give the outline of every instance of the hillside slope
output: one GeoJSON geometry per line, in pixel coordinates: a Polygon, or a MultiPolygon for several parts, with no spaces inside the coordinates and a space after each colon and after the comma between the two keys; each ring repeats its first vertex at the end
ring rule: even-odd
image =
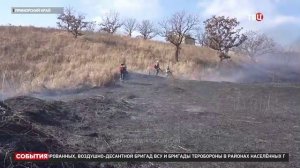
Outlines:
{"type": "Polygon", "coordinates": [[[97,86],[102,86],[114,81],[117,73],[117,69],[120,63],[125,62],[130,70],[144,72],[157,60],[160,60],[163,68],[170,64],[171,69],[176,69],[173,74],[179,77],[192,78],[196,78],[203,67],[212,67],[216,66],[218,59],[216,52],[210,49],[193,46],[183,45],[179,63],[173,62],[174,50],[172,45],[167,43],[137,39],[115,35],[115,36],[97,33],[90,33],[76,39],[65,32],[58,30],[47,28],[24,27],[8,26],[2,26],[0,29],[0,56],[1,88],[6,94],[25,93],[32,91],[39,91],[45,89],[72,88],[84,85],[97,86]]]}

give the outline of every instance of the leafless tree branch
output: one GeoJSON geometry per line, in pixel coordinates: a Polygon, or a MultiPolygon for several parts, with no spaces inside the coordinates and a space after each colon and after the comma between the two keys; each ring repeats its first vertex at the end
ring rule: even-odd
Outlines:
{"type": "Polygon", "coordinates": [[[167,39],[166,40],[173,44],[176,48],[175,56],[175,60],[178,61],[181,47],[180,47],[183,41],[184,37],[188,35],[192,35],[192,31],[196,29],[197,25],[199,24],[199,20],[198,17],[191,15],[186,14],[186,12],[182,11],[174,14],[168,19],[161,22],[160,23],[162,30],[159,34],[167,39]]]}
{"type": "Polygon", "coordinates": [[[78,16],[75,15],[75,11],[70,7],[69,7],[65,9],[63,13],[58,16],[59,23],[58,21],[57,23],[58,27],[69,32],[73,34],[74,38],[76,38],[81,35],[82,35],[82,29],[86,28],[88,24],[89,23],[84,21],[85,17],[85,16],[79,14],[78,16]]]}
{"type": "Polygon", "coordinates": [[[138,26],[136,19],[130,18],[128,20],[127,18],[124,22],[124,27],[125,31],[128,35],[129,36],[131,37],[133,32],[133,31],[137,30],[138,26]]]}
{"type": "Polygon", "coordinates": [[[244,34],[247,36],[247,40],[233,50],[235,51],[250,57],[254,62],[256,59],[255,57],[263,55],[268,54],[275,52],[276,48],[276,44],[273,39],[264,34],[261,34],[257,32],[253,31],[249,31],[244,34]]]}
{"type": "Polygon", "coordinates": [[[96,29],[96,22],[94,21],[90,21],[92,22],[88,22],[86,29],[86,31],[90,32],[94,32],[96,29]]]}
{"type": "Polygon", "coordinates": [[[100,28],[100,30],[101,30],[108,33],[113,34],[121,27],[122,27],[123,23],[120,20],[119,13],[118,13],[114,11],[110,11],[110,12],[103,16],[102,19],[102,23],[99,24],[100,28]]]}
{"type": "Polygon", "coordinates": [[[205,26],[204,41],[205,45],[220,52],[219,56],[221,61],[225,59],[229,59],[230,57],[228,54],[229,49],[236,47],[242,44],[247,38],[244,34],[240,34],[241,29],[243,28],[237,28],[239,24],[239,23],[236,18],[232,18],[221,16],[214,16],[204,21],[205,26]]]}
{"type": "Polygon", "coordinates": [[[138,26],[137,28],[139,32],[143,37],[143,39],[151,39],[157,35],[157,30],[155,28],[154,23],[150,22],[152,21],[147,20],[143,20],[138,26]]]}

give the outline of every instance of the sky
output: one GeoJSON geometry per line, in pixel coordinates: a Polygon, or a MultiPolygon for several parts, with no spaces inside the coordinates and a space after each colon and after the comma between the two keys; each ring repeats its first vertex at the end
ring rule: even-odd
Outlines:
{"type": "Polygon", "coordinates": [[[41,1],[33,0],[2,0],[0,7],[0,25],[6,25],[10,24],[15,25],[30,25],[40,27],[56,27],[57,18],[57,14],[11,14],[11,7],[72,7],[79,13],[85,15],[87,20],[100,22],[103,15],[109,11],[112,10],[119,12],[122,18],[135,18],[140,21],[144,19],[148,19],[156,23],[171,16],[175,12],[184,10],[188,13],[198,15],[202,22],[213,15],[222,15],[232,17],[236,17],[240,22],[240,26],[244,28],[244,30],[253,30],[265,33],[273,38],[281,44],[288,45],[300,39],[300,1],[296,0],[45,0],[41,1]],[[264,20],[260,22],[249,20],[249,15],[255,15],[258,11],[264,14],[264,20]]]}

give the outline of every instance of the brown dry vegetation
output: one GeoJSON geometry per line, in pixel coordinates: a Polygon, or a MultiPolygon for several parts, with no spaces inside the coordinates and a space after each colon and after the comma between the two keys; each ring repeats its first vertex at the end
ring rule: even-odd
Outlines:
{"type": "Polygon", "coordinates": [[[59,30],[47,28],[24,27],[10,26],[2,26],[0,29],[0,56],[1,88],[2,92],[7,94],[26,93],[34,91],[40,91],[44,89],[55,89],[72,88],[84,85],[95,86],[102,86],[114,82],[118,74],[118,66],[121,62],[126,61],[129,71],[146,72],[150,65],[152,65],[156,59],[160,59],[163,69],[168,63],[173,71],[176,77],[184,77],[190,79],[196,79],[198,74],[206,67],[215,67],[219,61],[216,52],[211,49],[187,45],[183,45],[179,63],[174,62],[174,49],[172,45],[167,43],[137,39],[122,36],[96,33],[89,33],[75,40],[71,35],[59,30]]]}

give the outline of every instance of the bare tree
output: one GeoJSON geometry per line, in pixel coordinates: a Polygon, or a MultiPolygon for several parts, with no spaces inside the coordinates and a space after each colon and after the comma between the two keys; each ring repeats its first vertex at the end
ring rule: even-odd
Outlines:
{"type": "Polygon", "coordinates": [[[186,14],[183,10],[182,12],[178,12],[174,14],[168,19],[161,22],[160,24],[162,28],[161,36],[165,37],[167,41],[168,41],[173,44],[176,48],[175,55],[175,59],[178,63],[181,47],[181,45],[183,41],[185,36],[190,35],[191,35],[193,30],[195,29],[199,22],[199,21],[198,17],[191,15],[186,14]]]}
{"type": "Polygon", "coordinates": [[[205,33],[200,30],[196,33],[196,37],[197,43],[201,46],[206,46],[205,43],[205,33]]]}
{"type": "Polygon", "coordinates": [[[120,18],[119,13],[118,13],[114,11],[110,11],[110,12],[103,16],[102,19],[102,23],[98,24],[100,25],[100,30],[101,30],[108,33],[113,34],[118,30],[116,29],[119,29],[123,24],[120,20],[120,18]]]}
{"type": "Polygon", "coordinates": [[[137,29],[138,25],[136,19],[130,18],[128,20],[127,18],[124,22],[124,28],[126,32],[128,35],[129,36],[131,37],[134,30],[135,31],[137,29]]]}
{"type": "Polygon", "coordinates": [[[250,57],[255,63],[256,61],[256,57],[275,52],[276,48],[276,44],[273,39],[264,34],[261,34],[257,32],[253,31],[249,31],[244,34],[247,36],[247,40],[233,50],[250,57]]]}
{"type": "Polygon", "coordinates": [[[155,28],[153,23],[148,20],[143,20],[138,26],[137,28],[139,32],[143,37],[143,39],[151,39],[157,35],[157,30],[155,28]]]}
{"type": "Polygon", "coordinates": [[[58,20],[60,20],[61,21],[57,22],[58,27],[69,32],[73,34],[74,38],[76,38],[81,35],[82,35],[82,29],[86,28],[88,22],[83,21],[85,18],[85,16],[81,15],[78,14],[76,17],[75,12],[71,7],[69,7],[65,9],[63,13],[58,16],[58,20]]]}
{"type": "Polygon", "coordinates": [[[96,29],[96,22],[95,21],[91,21],[90,23],[89,21],[86,27],[86,31],[90,32],[94,32],[96,29]]]}
{"type": "Polygon", "coordinates": [[[214,16],[204,21],[205,28],[205,32],[204,43],[211,48],[216,50],[220,52],[219,56],[221,62],[225,59],[230,59],[230,57],[228,53],[231,48],[236,47],[242,44],[247,38],[244,34],[240,34],[241,29],[243,28],[237,28],[239,24],[239,23],[236,18],[228,18],[230,17],[225,18],[224,16],[214,16]]]}

